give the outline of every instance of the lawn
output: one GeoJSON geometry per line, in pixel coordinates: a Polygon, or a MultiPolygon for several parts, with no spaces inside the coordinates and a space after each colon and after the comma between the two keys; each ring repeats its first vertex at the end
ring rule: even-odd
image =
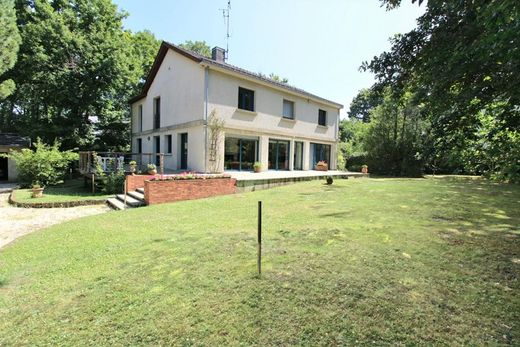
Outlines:
{"type": "Polygon", "coordinates": [[[97,193],[93,194],[86,186],[85,188],[83,179],[73,179],[57,185],[55,186],[49,186],[44,189],[43,197],[39,198],[32,198],[32,194],[31,189],[22,189],[16,190],[15,196],[16,202],[27,203],[60,202],[64,202],[101,199],[103,200],[113,196],[115,194],[105,195],[101,193],[97,193]]]}
{"type": "Polygon", "coordinates": [[[476,179],[364,179],[336,180],[332,186],[312,181],[261,191],[108,213],[69,222],[27,236],[0,251],[0,345],[136,346],[143,345],[216,346],[252,345],[263,346],[301,345],[314,346],[355,345],[520,345],[520,186],[491,183],[476,179]],[[256,277],[256,209],[258,200],[264,201],[264,261],[262,278],[256,277]]]}

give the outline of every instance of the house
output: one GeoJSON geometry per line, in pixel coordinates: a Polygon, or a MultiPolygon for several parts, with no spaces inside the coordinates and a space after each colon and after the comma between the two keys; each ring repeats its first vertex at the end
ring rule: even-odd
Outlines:
{"type": "MultiPolygon", "coordinates": [[[[14,134],[4,133],[0,133],[0,155],[8,154],[12,150],[19,150],[30,147],[30,140],[26,138],[14,134]]],[[[4,181],[13,182],[17,181],[17,174],[16,165],[13,160],[3,156],[0,156],[0,182],[4,181]]]]}
{"type": "Polygon", "coordinates": [[[132,153],[164,153],[164,168],[168,170],[191,170],[199,172],[221,172],[225,170],[252,170],[255,162],[260,162],[263,170],[313,170],[316,163],[322,160],[327,162],[330,169],[336,169],[339,114],[342,105],[286,84],[281,83],[226,63],[224,59],[225,51],[215,46],[212,51],[212,58],[207,58],[169,43],[163,42],[140,95],[130,100],[132,111],[132,153]],[[212,141],[212,128],[207,124],[213,115],[223,122],[223,127],[216,141],[212,141]]]}

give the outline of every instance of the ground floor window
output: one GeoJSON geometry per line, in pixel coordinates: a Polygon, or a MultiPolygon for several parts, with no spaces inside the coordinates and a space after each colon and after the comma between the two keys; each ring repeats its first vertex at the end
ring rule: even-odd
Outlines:
{"type": "Polygon", "coordinates": [[[311,169],[314,169],[314,166],[320,161],[325,161],[330,167],[330,159],[331,147],[332,146],[323,144],[311,143],[310,148],[310,157],[312,165],[311,169]]]}
{"type": "Polygon", "coordinates": [[[290,141],[276,140],[270,139],[269,142],[268,165],[268,169],[273,170],[289,170],[290,141]]]}
{"type": "Polygon", "coordinates": [[[226,137],[225,142],[224,169],[229,170],[235,170],[248,171],[253,170],[253,166],[256,161],[258,161],[258,140],[241,138],[226,137]]]}

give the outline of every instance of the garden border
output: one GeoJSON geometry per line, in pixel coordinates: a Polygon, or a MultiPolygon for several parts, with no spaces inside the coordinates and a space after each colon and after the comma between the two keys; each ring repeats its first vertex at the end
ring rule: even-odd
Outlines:
{"type": "Polygon", "coordinates": [[[8,203],[14,207],[25,208],[67,208],[83,206],[97,205],[106,204],[106,198],[100,199],[89,199],[72,201],[54,202],[19,202],[15,200],[15,195],[16,189],[9,194],[8,203]]]}

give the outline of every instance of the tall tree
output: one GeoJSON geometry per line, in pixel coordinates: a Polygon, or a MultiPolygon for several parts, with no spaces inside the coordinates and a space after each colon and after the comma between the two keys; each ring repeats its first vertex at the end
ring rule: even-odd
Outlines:
{"type": "Polygon", "coordinates": [[[4,99],[11,94],[15,88],[15,82],[11,79],[4,79],[2,75],[14,66],[17,56],[21,39],[19,33],[16,23],[16,14],[14,8],[14,4],[13,0],[0,0],[0,100],[4,99]]]}
{"type": "Polygon", "coordinates": [[[179,46],[187,50],[192,51],[206,57],[211,58],[211,50],[210,46],[205,42],[207,41],[194,41],[188,40],[180,44],[179,46]]]}
{"type": "Polygon", "coordinates": [[[128,143],[129,108],[127,104],[128,98],[136,93],[150,62],[156,39],[149,33],[137,33],[135,39],[133,33],[123,30],[122,19],[127,15],[119,11],[110,0],[36,0],[32,1],[16,0],[15,5],[22,42],[17,63],[5,76],[16,82],[17,88],[15,92],[0,103],[0,130],[11,130],[33,138],[40,137],[48,144],[59,138],[63,148],[91,148],[96,143],[100,149],[124,149],[128,143]]]}
{"type": "MultiPolygon", "coordinates": [[[[520,66],[520,3],[516,0],[435,1],[426,1],[426,12],[417,20],[418,26],[411,31],[393,38],[391,50],[364,64],[363,68],[374,72],[378,81],[376,88],[390,86],[396,95],[403,95],[406,90],[413,90],[419,102],[424,105],[424,114],[428,114],[439,151],[446,151],[457,146],[463,151],[480,139],[487,144],[481,148],[485,151],[490,148],[509,150],[497,143],[496,133],[504,133],[505,138],[518,139],[520,130],[520,66]],[[486,122],[483,113],[493,117],[493,123],[486,122]],[[486,128],[490,131],[484,134],[481,130],[486,128]]],[[[498,157],[503,159],[499,165],[490,161],[485,165],[480,165],[480,172],[496,172],[507,168],[509,177],[520,177],[520,164],[502,151],[498,157]]],[[[389,9],[399,6],[401,0],[383,0],[389,9]]]]}
{"type": "Polygon", "coordinates": [[[370,112],[377,106],[382,103],[382,98],[379,93],[378,93],[372,89],[368,89],[364,88],[366,89],[361,89],[354,99],[352,100],[348,114],[349,118],[355,118],[362,121],[366,123],[370,121],[370,112]]]}

